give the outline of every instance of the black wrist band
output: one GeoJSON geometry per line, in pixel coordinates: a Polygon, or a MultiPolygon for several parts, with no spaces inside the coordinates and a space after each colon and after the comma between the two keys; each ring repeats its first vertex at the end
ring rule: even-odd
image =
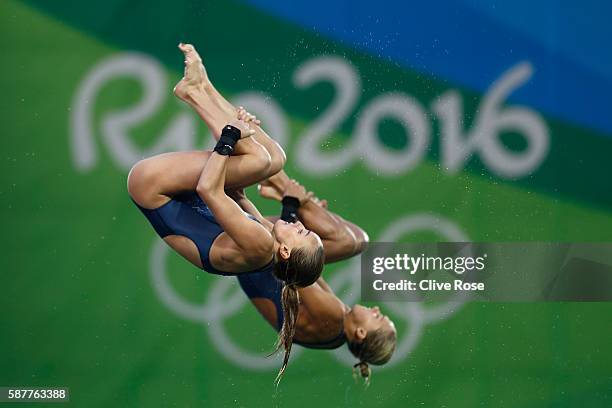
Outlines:
{"type": "Polygon", "coordinates": [[[224,155],[230,155],[233,151],[235,145],[240,138],[242,132],[237,128],[230,125],[226,125],[223,129],[219,140],[216,145],[214,149],[217,153],[224,155]]]}
{"type": "Polygon", "coordinates": [[[297,218],[297,213],[300,206],[299,200],[295,197],[289,196],[285,196],[281,201],[283,205],[281,215],[281,220],[293,223],[297,221],[298,217],[297,218]]]}

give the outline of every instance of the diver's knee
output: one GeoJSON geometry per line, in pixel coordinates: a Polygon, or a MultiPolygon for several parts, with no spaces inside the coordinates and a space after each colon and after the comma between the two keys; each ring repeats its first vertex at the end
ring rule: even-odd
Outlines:
{"type": "Polygon", "coordinates": [[[275,146],[270,153],[271,159],[271,163],[269,171],[270,175],[273,175],[283,170],[284,166],[286,162],[286,155],[282,147],[275,142],[275,146]]]}
{"type": "Polygon", "coordinates": [[[136,163],[131,169],[128,174],[127,181],[127,189],[129,194],[134,200],[138,202],[142,200],[142,197],[146,195],[147,190],[153,186],[155,178],[154,170],[147,158],[136,163]]]}
{"type": "Polygon", "coordinates": [[[368,234],[362,229],[360,227],[358,233],[355,234],[356,239],[355,246],[355,255],[362,253],[368,246],[369,244],[369,238],[368,234]]]}
{"type": "Polygon", "coordinates": [[[254,165],[256,169],[257,174],[264,175],[269,174],[272,164],[272,158],[266,147],[260,146],[259,152],[254,158],[254,165]]]}

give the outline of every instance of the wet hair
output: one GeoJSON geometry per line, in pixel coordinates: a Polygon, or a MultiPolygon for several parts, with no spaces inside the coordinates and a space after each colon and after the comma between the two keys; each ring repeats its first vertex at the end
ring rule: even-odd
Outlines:
{"type": "Polygon", "coordinates": [[[365,338],[362,342],[347,342],[350,352],[360,361],[352,367],[354,376],[358,374],[365,380],[366,386],[370,382],[371,370],[368,364],[379,365],[383,365],[389,361],[396,348],[396,333],[392,330],[385,331],[381,328],[368,332],[365,338]]]}
{"type": "Polygon", "coordinates": [[[323,248],[321,245],[314,249],[303,247],[296,248],[291,251],[288,261],[280,261],[275,264],[274,275],[279,279],[285,282],[281,296],[281,301],[284,318],[282,326],[280,330],[274,353],[278,352],[282,346],[285,352],[283,364],[274,382],[278,385],[286,368],[288,363],[294,337],[299,310],[299,294],[297,290],[298,287],[306,287],[312,284],[320,277],[324,263],[324,255],[323,248]]]}

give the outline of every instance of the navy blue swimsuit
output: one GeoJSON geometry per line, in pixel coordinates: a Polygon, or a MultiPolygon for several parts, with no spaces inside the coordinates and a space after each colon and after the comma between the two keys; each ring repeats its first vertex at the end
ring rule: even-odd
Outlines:
{"type": "MultiPolygon", "coordinates": [[[[165,204],[153,210],[143,208],[135,203],[151,224],[159,236],[163,238],[169,235],[176,235],[185,236],[196,244],[204,270],[213,274],[231,276],[250,272],[242,272],[236,273],[220,271],[214,268],[210,262],[210,249],[214,241],[223,231],[222,227],[218,224],[211,211],[199,196],[194,191],[184,194],[175,196],[165,204]]],[[[273,260],[270,263],[251,272],[269,271],[273,270],[273,260]]],[[[245,213],[245,215],[257,222],[255,218],[245,213]]]]}
{"type": "MultiPolygon", "coordinates": [[[[188,237],[197,247],[204,270],[212,274],[237,276],[241,287],[249,298],[265,298],[270,300],[274,303],[277,314],[277,320],[276,331],[281,329],[284,319],[281,302],[281,294],[283,283],[275,278],[273,274],[274,261],[253,271],[247,272],[234,273],[219,271],[211,265],[209,255],[211,247],[214,241],[223,231],[210,210],[195,191],[175,196],[165,204],[153,210],[143,208],[135,203],[161,238],[171,235],[178,235],[188,237]]],[[[321,343],[302,343],[298,341],[294,342],[308,348],[325,349],[334,349],[342,345],[346,341],[343,329],[339,335],[327,342],[321,343]]],[[[257,222],[255,218],[245,213],[250,218],[257,222]]]]}
{"type": "MultiPolygon", "coordinates": [[[[237,275],[241,287],[249,298],[263,298],[268,299],[274,303],[277,315],[276,331],[279,331],[282,326],[284,319],[281,300],[281,294],[283,286],[283,282],[275,278],[271,270],[237,275]]],[[[295,343],[307,348],[318,349],[335,349],[344,344],[346,340],[343,326],[340,333],[331,340],[319,343],[307,343],[294,340],[295,343]]]]}

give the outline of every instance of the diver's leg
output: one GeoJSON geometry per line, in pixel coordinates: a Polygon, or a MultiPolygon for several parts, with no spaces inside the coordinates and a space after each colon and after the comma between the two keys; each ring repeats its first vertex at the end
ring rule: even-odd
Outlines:
{"type": "MultiPolygon", "coordinates": [[[[128,177],[128,190],[132,198],[142,207],[150,209],[157,208],[167,202],[171,196],[181,192],[195,190],[201,174],[208,159],[212,152],[208,151],[190,151],[188,152],[174,152],[161,154],[138,162],[131,170],[128,177]]],[[[232,155],[228,160],[226,176],[226,188],[231,189],[246,187],[256,183],[268,172],[270,165],[270,157],[266,149],[250,138],[240,139],[236,146],[241,146],[240,154],[232,155]]]]}
{"type": "MultiPolygon", "coordinates": [[[[214,136],[218,139],[221,128],[230,120],[236,117],[238,109],[230,103],[219,93],[210,80],[202,63],[201,58],[193,46],[189,44],[180,44],[179,49],[185,54],[185,77],[175,87],[175,95],[182,100],[190,105],[207,124],[214,136]]],[[[273,175],[282,169],[286,160],[285,152],[278,143],[268,136],[259,125],[251,123],[251,127],[257,132],[251,137],[267,149],[271,157],[271,166],[268,175],[273,175]]]]}
{"type": "MultiPolygon", "coordinates": [[[[138,162],[132,169],[128,177],[128,190],[133,199],[142,207],[150,209],[156,208],[168,201],[170,196],[183,191],[195,190],[199,178],[211,152],[205,151],[193,151],[189,152],[175,152],[158,155],[138,162]]],[[[231,121],[237,118],[237,114],[229,115],[210,100],[201,88],[205,82],[205,75],[199,57],[192,47],[182,46],[185,57],[185,75],[175,88],[175,93],[192,106],[205,121],[217,139],[219,138],[222,128],[231,121]]],[[[234,153],[227,163],[226,183],[227,189],[247,187],[270,176],[271,158],[267,150],[253,137],[241,139],[236,145],[234,153]]]]}

